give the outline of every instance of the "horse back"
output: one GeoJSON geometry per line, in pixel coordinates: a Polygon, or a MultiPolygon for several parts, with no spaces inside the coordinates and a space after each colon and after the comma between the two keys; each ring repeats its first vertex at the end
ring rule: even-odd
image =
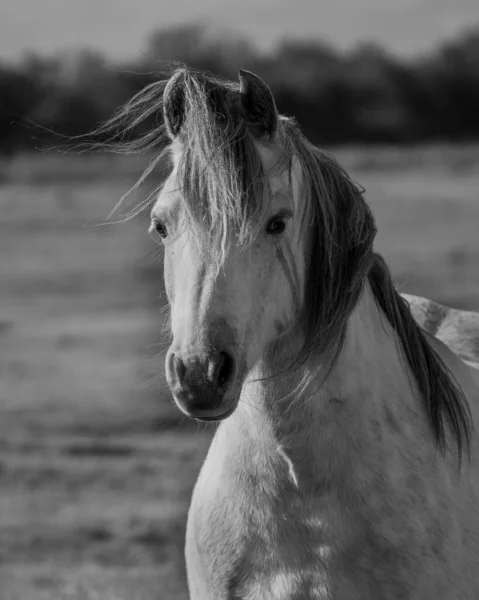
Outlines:
{"type": "Polygon", "coordinates": [[[410,305],[411,313],[422,329],[445,344],[464,361],[479,370],[479,313],[470,311],[464,311],[450,308],[428,299],[408,294],[401,295],[410,305]]]}

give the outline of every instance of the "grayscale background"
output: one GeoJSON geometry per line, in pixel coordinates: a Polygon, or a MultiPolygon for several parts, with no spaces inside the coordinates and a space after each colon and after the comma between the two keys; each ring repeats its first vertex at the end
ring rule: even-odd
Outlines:
{"type": "Polygon", "coordinates": [[[181,600],[186,598],[183,541],[189,497],[213,430],[183,419],[165,390],[163,374],[162,311],[164,304],[161,265],[147,231],[147,215],[117,223],[159,180],[156,174],[111,219],[107,216],[142,171],[149,157],[126,157],[65,151],[71,137],[91,130],[158,74],[168,61],[179,61],[235,79],[238,67],[255,71],[271,85],[281,111],[294,115],[312,141],[330,149],[364,188],[378,221],[377,248],[386,256],[401,290],[424,295],[455,307],[479,310],[479,3],[475,0],[338,0],[329,3],[316,0],[198,0],[0,0],[0,600],[181,600]]]}

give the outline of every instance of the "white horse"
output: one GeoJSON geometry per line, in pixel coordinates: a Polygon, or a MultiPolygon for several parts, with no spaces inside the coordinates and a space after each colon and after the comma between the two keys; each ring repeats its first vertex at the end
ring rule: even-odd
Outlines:
{"type": "MultiPolygon", "coordinates": [[[[450,312],[424,299],[408,297],[408,303],[395,291],[387,266],[373,248],[375,221],[360,191],[332,158],[309,143],[292,120],[278,115],[270,89],[254,74],[241,71],[239,84],[221,82],[203,74],[179,68],[167,82],[155,84],[129,105],[133,125],[162,106],[172,167],[152,211],[152,229],[164,241],[164,277],[171,310],[172,342],[166,357],[167,381],[178,407],[189,416],[202,421],[221,421],[194,490],[187,526],[186,555],[189,587],[192,600],[236,599],[253,600],[358,599],[475,600],[479,598],[479,447],[474,425],[479,417],[479,314],[450,312]],[[421,326],[411,316],[410,303],[421,326]]],[[[153,138],[151,133],[140,143],[147,148],[153,138]]]]}

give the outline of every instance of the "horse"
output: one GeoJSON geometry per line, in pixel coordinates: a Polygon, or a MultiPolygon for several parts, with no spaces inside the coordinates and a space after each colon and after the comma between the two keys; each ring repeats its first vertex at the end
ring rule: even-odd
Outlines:
{"type": "Polygon", "coordinates": [[[398,294],[384,259],[373,249],[377,226],[362,190],[329,154],[310,143],[293,118],[279,114],[272,91],[260,77],[240,70],[238,83],[227,81],[182,66],[143,92],[117,117],[133,126],[158,113],[163,117],[136,145],[149,149],[163,134],[169,170],[151,212],[151,230],[164,250],[164,282],[170,310],[171,343],[165,358],[166,379],[178,409],[196,421],[216,423],[216,431],[194,488],[187,521],[185,552],[189,592],[192,600],[300,600],[313,599],[442,600],[479,598],[479,449],[475,427],[479,414],[479,314],[450,312],[427,300],[398,294]]]}

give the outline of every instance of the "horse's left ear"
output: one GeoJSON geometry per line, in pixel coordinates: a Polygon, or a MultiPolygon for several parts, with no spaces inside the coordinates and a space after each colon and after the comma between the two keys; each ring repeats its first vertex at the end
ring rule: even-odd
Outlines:
{"type": "Polygon", "coordinates": [[[240,86],[239,90],[240,96],[240,108],[243,119],[255,136],[272,141],[277,131],[278,125],[278,114],[272,92],[265,82],[260,78],[251,72],[240,70],[239,75],[240,86]]]}
{"type": "Polygon", "coordinates": [[[172,76],[166,84],[163,94],[163,112],[166,129],[171,140],[175,139],[178,135],[184,121],[184,112],[185,108],[184,95],[184,74],[183,70],[177,70],[172,76]]]}

